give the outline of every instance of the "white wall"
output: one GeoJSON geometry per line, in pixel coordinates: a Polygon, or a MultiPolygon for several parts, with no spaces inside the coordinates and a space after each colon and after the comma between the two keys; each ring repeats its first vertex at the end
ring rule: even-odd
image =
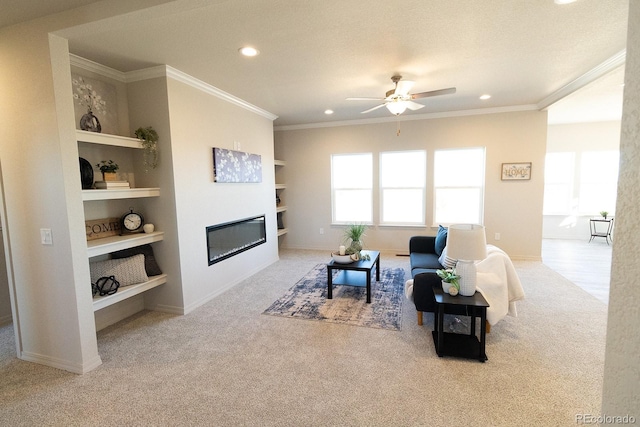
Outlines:
{"type": "Polygon", "coordinates": [[[640,138],[640,2],[632,1],[630,5],[622,125],[620,149],[621,153],[621,166],[618,185],[616,239],[613,244],[613,259],[612,266],[603,388],[602,414],[613,416],[629,415],[634,417],[636,423],[640,421],[640,394],[637,389],[640,382],[640,335],[637,330],[640,323],[640,287],[637,280],[640,275],[640,218],[637,213],[640,206],[640,173],[640,146],[637,142],[640,138]]]}
{"type": "MultiPolygon", "coordinates": [[[[373,152],[375,160],[381,151],[427,149],[427,227],[416,228],[402,227],[370,227],[365,240],[365,247],[408,253],[408,240],[412,235],[435,234],[433,219],[433,152],[437,149],[482,146],[486,147],[485,212],[484,219],[487,235],[487,242],[501,247],[515,259],[541,259],[543,175],[544,159],[546,147],[546,112],[524,111],[399,122],[401,133],[396,137],[396,122],[297,130],[284,130],[275,132],[276,158],[288,162],[281,172],[288,188],[282,192],[288,208],[286,220],[289,231],[282,239],[284,247],[335,250],[342,239],[343,226],[331,226],[330,157],[332,153],[373,152]],[[501,162],[532,162],[532,179],[527,181],[501,181],[501,162]],[[494,233],[500,233],[501,239],[496,242],[494,233]],[[320,228],[324,228],[325,234],[318,233],[320,228]]],[[[378,219],[377,172],[374,176],[374,222],[378,219]]]]}
{"type": "Polygon", "coordinates": [[[91,290],[85,285],[89,276],[82,219],[82,203],[78,195],[79,176],[77,146],[74,140],[73,111],[67,46],[65,41],[47,34],[52,24],[39,21],[0,30],[0,99],[0,148],[6,209],[6,235],[9,231],[16,302],[21,334],[17,348],[18,354],[21,358],[77,372],[85,372],[100,364],[97,348],[91,305],[91,290]],[[45,246],[40,243],[40,228],[52,229],[53,246],[45,246]]]}
{"type": "Polygon", "coordinates": [[[174,171],[178,234],[180,245],[181,278],[183,285],[185,311],[188,312],[278,259],[278,250],[276,232],[273,138],[273,120],[263,117],[171,78],[168,83],[168,93],[171,124],[172,155],[174,171]],[[266,214],[267,242],[209,267],[205,228],[209,226],[263,214],[266,214]],[[234,149],[234,143],[240,144],[239,151],[262,155],[262,183],[214,183],[212,147],[234,149]]]}
{"type": "MultiPolygon", "coordinates": [[[[607,122],[577,123],[571,124],[550,125],[548,129],[547,146],[547,152],[575,152],[575,159],[579,159],[583,152],[620,150],[620,121],[609,121],[607,122]]],[[[571,215],[545,215],[543,221],[543,237],[548,238],[585,240],[590,238],[590,231],[589,218],[593,215],[583,215],[573,214],[571,215]]],[[[579,172],[577,168],[574,179],[579,182],[579,172]]],[[[572,196],[577,199],[578,194],[572,196]]]]}

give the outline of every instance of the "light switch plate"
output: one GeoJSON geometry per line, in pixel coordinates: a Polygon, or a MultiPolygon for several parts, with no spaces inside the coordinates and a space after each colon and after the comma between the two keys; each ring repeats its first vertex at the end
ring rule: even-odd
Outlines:
{"type": "Polygon", "coordinates": [[[52,233],[51,229],[45,229],[43,227],[40,231],[41,237],[41,241],[42,245],[52,245],[52,233]]]}

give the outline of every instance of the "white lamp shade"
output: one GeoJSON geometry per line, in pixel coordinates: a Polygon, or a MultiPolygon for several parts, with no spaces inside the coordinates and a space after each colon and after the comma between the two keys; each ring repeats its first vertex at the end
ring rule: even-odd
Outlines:
{"type": "Polygon", "coordinates": [[[474,224],[451,224],[448,229],[447,241],[446,245],[447,249],[447,256],[454,259],[463,260],[481,260],[486,258],[486,242],[485,229],[482,225],[474,224]]]}
{"type": "Polygon", "coordinates": [[[405,102],[403,101],[393,101],[385,103],[387,108],[391,113],[395,115],[399,115],[403,113],[406,110],[407,106],[405,102]]]}

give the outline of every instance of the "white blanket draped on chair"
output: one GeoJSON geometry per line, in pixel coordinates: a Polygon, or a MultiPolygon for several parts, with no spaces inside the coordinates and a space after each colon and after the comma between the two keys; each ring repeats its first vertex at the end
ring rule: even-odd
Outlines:
{"type": "Polygon", "coordinates": [[[517,312],[515,302],[524,299],[525,295],[520,280],[508,255],[498,247],[491,245],[487,245],[487,258],[476,262],[477,274],[477,289],[485,298],[490,305],[487,311],[487,320],[493,326],[508,314],[515,317],[517,316],[517,312]]]}
{"type": "MultiPolygon", "coordinates": [[[[516,301],[524,299],[525,295],[520,280],[508,255],[498,247],[491,245],[487,245],[487,258],[476,262],[477,274],[477,289],[484,297],[490,305],[487,310],[487,319],[490,324],[494,325],[504,318],[508,314],[517,318],[516,301]]],[[[412,301],[413,287],[413,280],[408,280],[405,284],[405,296],[412,301]]]]}

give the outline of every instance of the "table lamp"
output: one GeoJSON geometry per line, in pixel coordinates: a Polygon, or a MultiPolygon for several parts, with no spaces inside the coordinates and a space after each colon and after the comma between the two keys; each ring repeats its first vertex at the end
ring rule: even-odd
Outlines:
{"type": "Polygon", "coordinates": [[[486,244],[485,229],[482,225],[472,224],[453,224],[449,226],[446,246],[447,248],[447,256],[453,259],[457,259],[456,270],[457,274],[461,276],[459,280],[459,284],[460,288],[459,293],[463,296],[472,296],[476,290],[476,267],[474,261],[486,258],[486,244]]]}

